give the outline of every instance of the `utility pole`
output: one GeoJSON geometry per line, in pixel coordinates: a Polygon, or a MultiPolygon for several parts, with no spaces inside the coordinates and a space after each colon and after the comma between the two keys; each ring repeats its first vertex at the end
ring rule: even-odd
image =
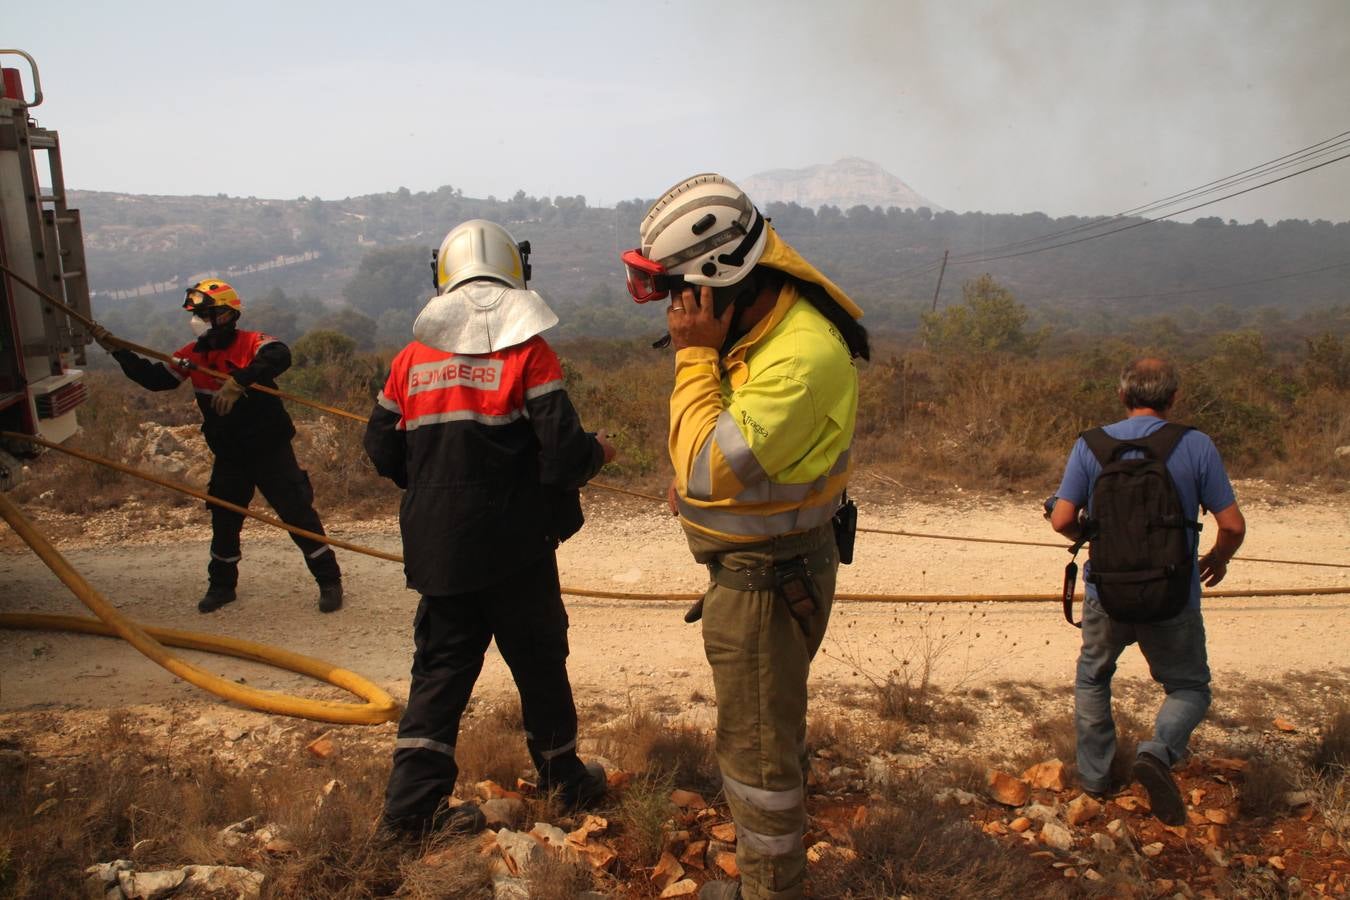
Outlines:
{"type": "Polygon", "coordinates": [[[932,312],[935,312],[942,283],[948,259],[949,250],[944,250],[944,255],[932,303],[932,312]]]}

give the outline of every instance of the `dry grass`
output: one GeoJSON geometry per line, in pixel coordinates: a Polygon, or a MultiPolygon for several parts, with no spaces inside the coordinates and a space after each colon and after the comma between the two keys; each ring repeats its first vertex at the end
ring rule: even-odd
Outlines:
{"type": "Polygon", "coordinates": [[[9,858],[0,868],[7,898],[82,896],[84,868],[96,862],[130,858],[138,869],[174,868],[188,863],[241,865],[265,873],[267,896],[288,898],[385,896],[409,880],[408,896],[446,896],[438,885],[458,884],[454,896],[472,896],[474,884],[487,885],[482,872],[469,863],[421,873],[412,862],[423,850],[377,840],[376,826],[389,769],[385,755],[350,754],[321,766],[294,747],[272,753],[269,769],[235,771],[210,755],[181,760],[147,750],[122,717],[114,716],[102,731],[82,739],[73,762],[31,762],[24,770],[4,773],[0,791],[12,801],[0,807],[0,859],[9,858]],[[217,838],[221,828],[253,816],[294,847],[292,851],[265,854],[249,843],[232,849],[217,838]],[[319,804],[323,785],[334,778],[341,784],[319,804]]]}
{"type": "Polygon", "coordinates": [[[1298,779],[1298,772],[1286,760],[1259,755],[1250,758],[1243,774],[1242,784],[1239,793],[1239,808],[1244,815],[1256,818],[1273,818],[1287,810],[1286,793],[1294,789],[1298,779]]]}
{"type": "Polygon", "coordinates": [[[1326,725],[1322,728],[1322,732],[1312,759],[1313,768],[1320,774],[1332,774],[1350,769],[1350,708],[1342,708],[1332,712],[1326,725]]]}
{"type": "Polygon", "coordinates": [[[668,722],[649,710],[635,706],[630,702],[627,711],[597,737],[598,753],[626,771],[645,771],[668,776],[675,786],[700,791],[720,789],[720,777],[711,735],[701,729],[687,725],[668,722]]]}
{"type": "Polygon", "coordinates": [[[624,855],[640,866],[650,866],[656,863],[664,844],[667,824],[676,811],[669,798],[675,784],[668,773],[646,772],[631,780],[625,787],[619,799],[617,815],[624,841],[630,852],[624,855]]]}
{"type": "Polygon", "coordinates": [[[532,900],[574,900],[581,892],[593,889],[595,880],[591,868],[586,864],[550,853],[531,864],[527,874],[528,897],[532,900]]]}
{"type": "Polygon", "coordinates": [[[455,748],[455,760],[460,770],[461,794],[469,786],[483,780],[491,780],[508,789],[514,790],[517,778],[530,775],[534,770],[525,742],[520,703],[516,700],[484,708],[479,704],[474,705],[462,721],[455,748]]]}
{"type": "Polygon", "coordinates": [[[938,803],[934,798],[935,786],[915,777],[889,784],[882,799],[871,806],[866,824],[851,831],[856,860],[829,862],[812,873],[813,896],[844,898],[912,897],[919,898],[1042,896],[1050,898],[1070,896],[1063,885],[1048,881],[1041,866],[1021,854],[1010,853],[977,830],[960,808],[938,803]]]}

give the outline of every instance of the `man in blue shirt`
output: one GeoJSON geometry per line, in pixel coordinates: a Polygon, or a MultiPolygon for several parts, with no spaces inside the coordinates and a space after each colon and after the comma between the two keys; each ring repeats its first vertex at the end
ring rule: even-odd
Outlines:
{"type": "MultiPolygon", "coordinates": [[[[1245,523],[1217,449],[1207,434],[1191,429],[1181,439],[1166,463],[1187,519],[1197,520],[1200,506],[1214,515],[1219,533],[1211,550],[1194,563],[1188,607],[1173,618],[1151,623],[1126,623],[1110,618],[1102,608],[1092,584],[1087,585],[1082,621],[1082,647],[1077,665],[1075,700],[1078,778],[1085,792],[1100,796],[1111,792],[1110,769],[1117,745],[1111,709],[1111,683],[1118,657],[1130,643],[1138,643],[1154,680],[1162,684],[1167,696],[1156,716],[1152,739],[1140,742],[1131,773],[1147,790],[1154,815],[1169,826],[1186,823],[1185,804],[1170,771],[1185,755],[1189,737],[1204,716],[1212,697],[1200,605],[1201,583],[1211,588],[1225,578],[1228,563],[1245,539],[1245,523]]],[[[1105,426],[1106,434],[1118,440],[1140,439],[1161,428],[1178,392],[1178,378],[1173,365],[1156,357],[1133,360],[1122,372],[1118,396],[1128,411],[1126,419],[1105,426]]],[[[1073,541],[1080,537],[1079,511],[1086,507],[1102,467],[1081,437],[1073,447],[1050,517],[1052,528],[1073,541]]],[[[1197,532],[1192,556],[1199,551],[1197,532]]]]}

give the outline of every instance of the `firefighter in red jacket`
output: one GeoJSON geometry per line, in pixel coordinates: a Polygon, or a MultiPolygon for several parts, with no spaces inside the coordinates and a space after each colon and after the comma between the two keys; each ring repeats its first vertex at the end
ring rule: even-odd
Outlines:
{"type": "MultiPolygon", "coordinates": [[[[247,508],[257,488],[285,523],[323,535],[323,526],[313,506],[313,493],[307,473],[299,466],[290,442],[296,431],[279,397],[248,389],[254,383],[276,388],[275,379],[291,365],[289,347],[265,333],[236,329],[242,306],[238,292],[220,279],[207,279],[187,289],[183,308],[191,312],[190,325],[197,338],[173,354],[188,365],[173,367],[146,359],[109,341],[108,330],[95,326],[93,337],[116,359],[129,379],[152,391],[171,390],[190,380],[203,416],[202,432],[215,457],[207,493],[213,496],[247,508]],[[197,371],[195,366],[231,373],[224,381],[197,371]]],[[[208,503],[213,523],[207,590],[197,605],[201,613],[210,613],[235,600],[243,515],[208,503]]],[[[331,546],[292,535],[319,587],[319,610],[329,613],[341,608],[343,596],[339,566],[331,546]]]]}
{"type": "Polygon", "coordinates": [[[400,513],[407,585],[422,595],[414,620],[415,649],[409,698],[399,726],[383,815],[386,828],[415,836],[434,829],[479,830],[484,822],[475,805],[446,806],[456,780],[455,747],[460,721],[493,638],[519,690],[527,746],[543,789],[557,789],[564,807],[583,808],[604,796],[607,778],[598,763],[583,764],[577,753],[577,717],[566,666],[568,621],[561,595],[554,548],[583,525],[578,491],[615,453],[603,434],[585,433],[563,386],[560,360],[539,334],[559,321],[540,296],[527,288],[528,248],[495,223],[474,219],[450,231],[433,262],[437,292],[414,323],[414,340],[396,356],[368,423],[364,445],[378,472],[404,489],[400,513]]]}

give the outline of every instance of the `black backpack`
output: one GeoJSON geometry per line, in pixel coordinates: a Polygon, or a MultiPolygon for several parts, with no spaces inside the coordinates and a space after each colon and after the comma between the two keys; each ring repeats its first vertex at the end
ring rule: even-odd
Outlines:
{"type": "MultiPolygon", "coordinates": [[[[1156,622],[1174,617],[1184,609],[1190,599],[1195,549],[1201,524],[1184,516],[1178,492],[1165,464],[1190,427],[1168,422],[1146,437],[1121,441],[1097,427],[1080,435],[1103,468],[1091,492],[1089,511],[1080,540],[1069,549],[1074,556],[1089,541],[1090,571],[1086,580],[1095,586],[1102,607],[1112,619],[1130,623],[1156,622]],[[1143,451],[1141,458],[1121,458],[1127,451],[1143,451]]],[[[1077,563],[1071,562],[1065,578],[1064,615],[1074,625],[1072,617],[1072,582],[1076,579],[1077,563]]]]}

